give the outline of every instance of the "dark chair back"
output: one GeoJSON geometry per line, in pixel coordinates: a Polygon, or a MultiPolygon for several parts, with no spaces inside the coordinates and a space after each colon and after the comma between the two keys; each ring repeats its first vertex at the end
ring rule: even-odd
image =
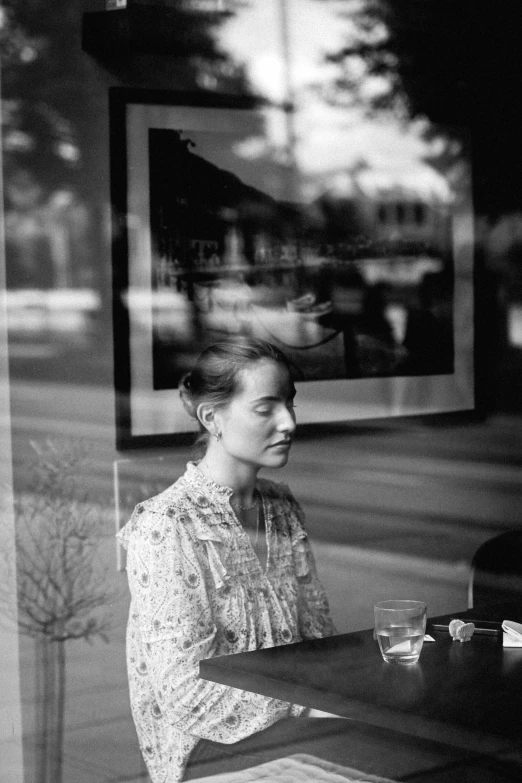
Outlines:
{"type": "Polygon", "coordinates": [[[468,589],[468,608],[476,608],[488,603],[501,600],[522,601],[522,531],[508,531],[491,538],[482,544],[474,555],[468,589]]]}

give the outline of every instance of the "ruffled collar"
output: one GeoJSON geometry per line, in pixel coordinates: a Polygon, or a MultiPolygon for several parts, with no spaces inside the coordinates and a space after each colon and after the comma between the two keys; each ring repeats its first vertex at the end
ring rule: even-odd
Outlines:
{"type": "Polygon", "coordinates": [[[206,493],[217,500],[228,503],[233,492],[232,488],[218,484],[200,470],[199,465],[199,461],[191,461],[187,463],[185,476],[192,486],[204,493],[206,493]]]}

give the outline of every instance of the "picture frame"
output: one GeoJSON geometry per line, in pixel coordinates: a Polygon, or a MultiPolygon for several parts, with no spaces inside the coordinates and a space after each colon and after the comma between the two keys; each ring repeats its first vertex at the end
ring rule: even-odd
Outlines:
{"type": "MultiPolygon", "coordinates": [[[[367,279],[358,303],[379,274],[391,279],[392,291],[403,297],[404,281],[427,257],[427,244],[383,235],[350,243],[339,237],[337,225],[318,198],[301,210],[299,175],[284,137],[289,107],[271,106],[255,97],[118,88],[109,93],[116,446],[120,450],[162,447],[189,442],[198,426],[184,411],[177,387],[182,373],[189,369],[201,347],[225,335],[245,332],[271,340],[287,353],[297,372],[298,425],[303,428],[356,421],[472,410],[474,406],[473,215],[469,170],[464,169],[445,219],[445,270],[430,277],[445,279],[450,293],[444,303],[452,342],[441,364],[409,366],[403,362],[404,347],[376,351],[374,335],[355,334],[359,363],[356,373],[350,370],[347,332],[332,320],[332,299],[350,295],[349,283],[329,285],[326,300],[315,294],[324,282],[324,268],[332,268],[331,253],[336,254],[335,269],[363,269],[367,279]],[[322,235],[313,234],[321,206],[322,235]]],[[[376,231],[386,228],[388,203],[375,208],[376,231]]]]}

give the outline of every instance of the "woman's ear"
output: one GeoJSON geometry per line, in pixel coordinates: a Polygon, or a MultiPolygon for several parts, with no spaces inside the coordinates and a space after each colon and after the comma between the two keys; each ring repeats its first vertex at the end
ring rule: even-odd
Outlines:
{"type": "Polygon", "coordinates": [[[217,433],[217,427],[214,412],[214,406],[210,405],[207,403],[200,403],[197,408],[196,413],[198,420],[202,425],[210,434],[215,436],[217,433]]]}

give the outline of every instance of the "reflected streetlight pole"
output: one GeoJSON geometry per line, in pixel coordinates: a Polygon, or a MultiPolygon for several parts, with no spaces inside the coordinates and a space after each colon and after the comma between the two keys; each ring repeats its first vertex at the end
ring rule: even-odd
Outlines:
{"type": "Polygon", "coordinates": [[[298,195],[297,182],[296,144],[297,140],[295,129],[295,95],[292,74],[292,60],[290,42],[288,0],[279,0],[279,5],[284,76],[284,93],[283,106],[286,124],[287,162],[290,175],[290,185],[292,197],[296,200],[298,195]]]}

